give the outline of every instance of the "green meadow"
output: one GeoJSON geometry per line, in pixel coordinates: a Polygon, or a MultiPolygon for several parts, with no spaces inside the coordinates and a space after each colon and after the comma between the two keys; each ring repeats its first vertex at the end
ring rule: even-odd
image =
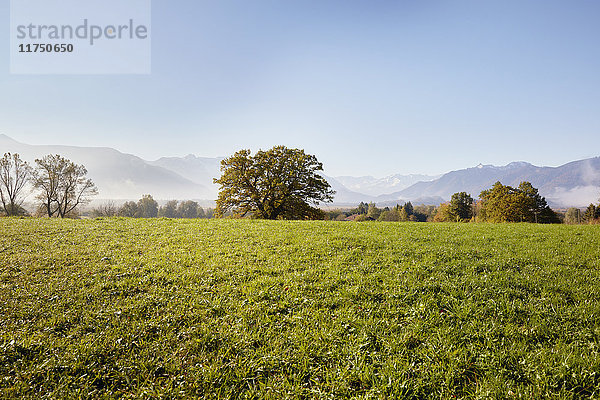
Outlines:
{"type": "Polygon", "coordinates": [[[0,398],[124,398],[291,399],[386,398],[413,399],[600,398],[600,226],[382,223],[303,222],[235,220],[103,219],[90,220],[14,219],[0,218],[0,398]]]}

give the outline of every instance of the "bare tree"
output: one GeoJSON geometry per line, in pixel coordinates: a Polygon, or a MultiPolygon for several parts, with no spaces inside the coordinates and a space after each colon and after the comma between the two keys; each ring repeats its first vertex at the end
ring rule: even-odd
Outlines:
{"type": "Polygon", "coordinates": [[[35,172],[34,187],[41,191],[38,196],[48,217],[57,216],[63,218],[76,209],[79,205],[89,203],[90,197],[97,194],[97,189],[92,180],[86,177],[87,171],[83,165],[78,165],[69,160],[64,158],[59,155],[49,155],[36,160],[37,167],[35,172]]]}
{"type": "Polygon", "coordinates": [[[0,160],[0,197],[5,214],[11,216],[22,214],[24,209],[21,206],[23,201],[22,196],[23,191],[29,180],[31,175],[31,168],[28,163],[20,159],[18,154],[5,153],[0,160]]]}
{"type": "Polygon", "coordinates": [[[113,217],[117,215],[118,211],[114,201],[107,201],[92,210],[91,215],[94,217],[113,217]]]}

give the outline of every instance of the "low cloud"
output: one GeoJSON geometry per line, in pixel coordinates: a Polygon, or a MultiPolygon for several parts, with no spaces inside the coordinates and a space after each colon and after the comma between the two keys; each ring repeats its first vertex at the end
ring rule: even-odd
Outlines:
{"type": "Polygon", "coordinates": [[[581,175],[583,182],[587,185],[599,187],[600,185],[600,171],[596,170],[593,165],[590,159],[585,160],[581,169],[581,175]]]}
{"type": "Polygon", "coordinates": [[[570,189],[560,187],[555,189],[552,194],[546,196],[549,203],[556,206],[565,207],[587,207],[589,204],[598,202],[600,197],[600,186],[594,185],[587,186],[580,186],[570,189]]]}

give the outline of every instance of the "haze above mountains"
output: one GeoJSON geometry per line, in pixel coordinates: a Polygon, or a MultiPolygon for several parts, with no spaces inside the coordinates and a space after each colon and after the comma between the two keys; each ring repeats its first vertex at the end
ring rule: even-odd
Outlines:
{"type": "MultiPolygon", "coordinates": [[[[516,187],[521,181],[530,181],[553,207],[582,207],[597,201],[600,196],[600,157],[570,162],[558,167],[540,167],[524,162],[514,162],[504,166],[481,165],[436,176],[399,174],[381,178],[369,176],[357,177],[343,176],[326,178],[336,192],[335,205],[355,205],[362,201],[367,202],[373,201],[382,206],[411,201],[415,204],[438,204],[449,199],[454,192],[466,191],[476,198],[482,190],[489,188],[497,181],[516,187]]],[[[55,145],[32,145],[21,143],[0,133],[0,155],[6,152],[19,153],[23,159],[33,164],[34,160],[48,154],[59,154],[75,162],[86,166],[89,175],[99,188],[99,198],[116,200],[137,199],[144,194],[152,194],[154,198],[163,200],[174,199],[189,199],[200,200],[206,204],[217,198],[218,187],[212,183],[212,179],[220,175],[220,158],[206,158],[190,155],[183,157],[164,157],[154,161],[148,161],[134,155],[122,153],[109,147],[82,147],[55,145]]]]}

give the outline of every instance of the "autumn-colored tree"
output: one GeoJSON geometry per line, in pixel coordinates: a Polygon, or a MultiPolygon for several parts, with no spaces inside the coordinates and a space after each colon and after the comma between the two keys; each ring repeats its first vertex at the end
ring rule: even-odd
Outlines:
{"type": "Polygon", "coordinates": [[[398,220],[402,222],[405,222],[409,220],[409,215],[407,210],[405,206],[403,206],[399,208],[398,215],[398,220]]]}
{"type": "Polygon", "coordinates": [[[557,215],[547,204],[545,198],[540,196],[537,189],[532,186],[530,182],[523,182],[516,188],[496,182],[491,189],[482,191],[480,195],[481,202],[480,207],[480,217],[483,221],[492,222],[524,222],[547,223],[555,223],[560,222],[557,215]]]}
{"type": "Polygon", "coordinates": [[[451,222],[456,221],[455,217],[452,214],[450,210],[450,204],[448,203],[441,203],[437,208],[433,217],[433,222],[451,222]]]}
{"type": "Polygon", "coordinates": [[[581,223],[582,218],[582,214],[580,209],[578,208],[568,208],[565,213],[564,222],[567,224],[577,224],[581,223]]]}
{"type": "Polygon", "coordinates": [[[241,150],[221,162],[222,177],[213,181],[220,185],[215,216],[222,217],[228,212],[239,217],[250,215],[255,218],[268,219],[312,219],[323,218],[324,214],[315,206],[322,201],[332,201],[335,193],[323,176],[317,173],[323,170],[322,164],[313,156],[299,149],[289,149],[284,146],[278,146],[266,151],[259,151],[253,156],[249,150],[241,150]]]}

